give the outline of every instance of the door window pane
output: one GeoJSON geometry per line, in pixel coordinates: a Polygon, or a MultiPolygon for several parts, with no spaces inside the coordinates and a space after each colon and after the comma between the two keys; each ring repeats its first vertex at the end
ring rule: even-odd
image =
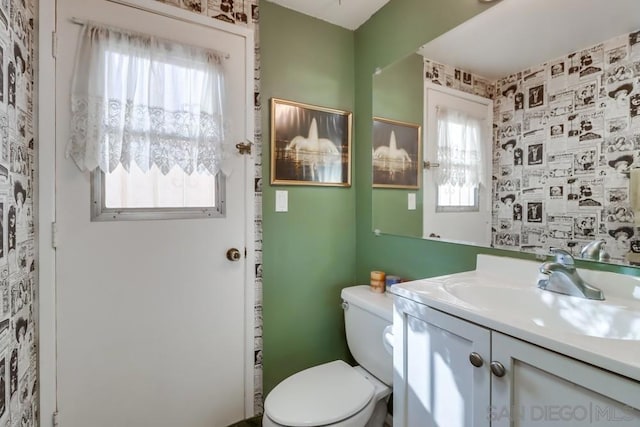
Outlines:
{"type": "Polygon", "coordinates": [[[189,176],[180,168],[175,167],[164,176],[155,165],[145,174],[137,165],[133,165],[128,173],[120,164],[113,172],[104,174],[105,208],[171,208],[194,207],[216,207],[218,203],[216,199],[216,176],[206,173],[194,172],[189,176]]]}
{"type": "Polygon", "coordinates": [[[479,209],[478,186],[470,185],[455,186],[450,184],[443,185],[438,185],[437,190],[436,212],[467,211],[478,211],[479,209]]]}

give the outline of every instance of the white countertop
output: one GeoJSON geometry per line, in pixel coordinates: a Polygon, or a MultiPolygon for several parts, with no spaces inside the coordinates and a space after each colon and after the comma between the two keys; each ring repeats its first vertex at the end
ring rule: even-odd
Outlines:
{"type": "Polygon", "coordinates": [[[585,270],[579,270],[581,276],[587,281],[603,290],[606,300],[602,302],[562,295],[538,289],[536,285],[539,263],[511,258],[482,255],[478,255],[477,270],[392,285],[390,292],[396,296],[406,298],[482,326],[520,339],[636,380],[640,382],[640,278],[613,273],[585,270]],[[575,322],[576,329],[571,331],[565,327],[556,327],[550,322],[544,322],[532,315],[536,308],[527,308],[527,300],[555,307],[570,307],[571,312],[580,316],[575,322]],[[623,325],[625,339],[599,337],[589,332],[598,327],[608,328],[611,320],[604,316],[599,308],[607,309],[603,304],[616,308],[621,308],[637,316],[623,325]],[[508,290],[500,300],[491,304],[480,302],[483,298],[477,298],[478,302],[459,298],[451,289],[462,286],[468,289],[475,287],[489,286],[491,291],[508,290]],[[585,330],[586,334],[580,332],[581,328],[585,330]]]}

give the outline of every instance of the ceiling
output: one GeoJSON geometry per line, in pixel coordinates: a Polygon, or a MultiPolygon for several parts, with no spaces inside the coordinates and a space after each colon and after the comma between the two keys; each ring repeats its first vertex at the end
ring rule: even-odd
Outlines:
{"type": "Polygon", "coordinates": [[[372,16],[377,11],[390,0],[269,0],[271,2],[296,11],[328,22],[351,30],[355,30],[372,16]]]}
{"type": "Polygon", "coordinates": [[[418,52],[430,59],[475,73],[492,80],[594,45],[617,36],[640,29],[640,0],[505,0],[423,46],[418,52]]]}

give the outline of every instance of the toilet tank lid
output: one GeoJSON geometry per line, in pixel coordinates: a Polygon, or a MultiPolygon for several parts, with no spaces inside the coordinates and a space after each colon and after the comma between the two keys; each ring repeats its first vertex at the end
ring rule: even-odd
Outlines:
{"type": "Polygon", "coordinates": [[[386,293],[378,293],[371,290],[370,286],[364,285],[343,288],[341,292],[341,298],[351,304],[353,304],[378,316],[389,322],[393,322],[393,300],[392,296],[386,293]]]}
{"type": "Polygon", "coordinates": [[[302,427],[321,426],[338,422],[352,416],[364,408],[374,396],[374,385],[353,368],[341,360],[331,362],[310,368],[290,376],[275,387],[268,395],[265,401],[265,414],[276,423],[287,426],[302,427]]]}

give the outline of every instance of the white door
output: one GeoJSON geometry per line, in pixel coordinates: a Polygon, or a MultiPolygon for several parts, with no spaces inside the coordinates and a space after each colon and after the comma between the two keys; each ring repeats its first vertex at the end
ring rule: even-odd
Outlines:
{"type": "MultiPolygon", "coordinates": [[[[56,59],[56,210],[57,232],[56,266],[57,342],[57,402],[60,425],[67,427],[176,427],[222,427],[245,417],[246,386],[251,391],[253,378],[246,374],[253,341],[248,334],[246,304],[250,258],[232,262],[225,258],[227,249],[234,247],[244,253],[245,248],[248,193],[247,168],[251,161],[249,156],[234,155],[231,175],[226,181],[226,217],[204,219],[90,222],[90,176],[79,171],[71,159],[65,158],[65,147],[69,131],[69,95],[73,64],[80,27],[70,19],[89,20],[229,53],[225,62],[228,96],[233,102],[227,115],[232,141],[247,140],[253,109],[247,105],[252,63],[248,63],[247,38],[230,33],[230,25],[220,24],[223,30],[191,22],[187,12],[154,1],[136,0],[137,7],[101,0],[57,0],[58,49],[56,59]]],[[[44,421],[50,414],[41,414],[44,421]]]]}
{"type": "Polygon", "coordinates": [[[448,88],[439,87],[434,85],[434,87],[427,86],[425,100],[425,118],[426,128],[424,136],[425,140],[424,160],[435,166],[424,168],[424,199],[423,238],[440,238],[451,241],[467,242],[486,246],[490,245],[491,227],[491,184],[490,180],[491,160],[491,138],[490,127],[492,123],[492,101],[487,99],[448,88]],[[487,183],[479,185],[477,199],[478,205],[473,210],[463,207],[455,206],[455,198],[451,201],[451,205],[443,207],[438,205],[438,190],[437,179],[438,163],[437,120],[436,115],[437,107],[446,107],[452,110],[462,112],[483,122],[482,141],[485,145],[485,167],[487,183]]]}

